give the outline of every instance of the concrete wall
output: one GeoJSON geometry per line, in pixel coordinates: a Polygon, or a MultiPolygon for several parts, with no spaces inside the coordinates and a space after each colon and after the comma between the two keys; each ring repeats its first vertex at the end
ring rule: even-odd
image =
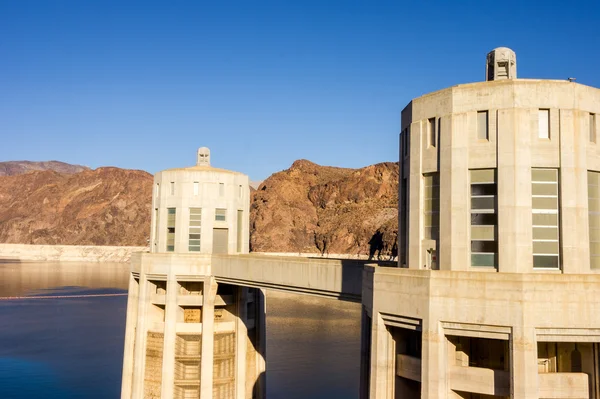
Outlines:
{"type": "Polygon", "coordinates": [[[0,263],[3,258],[8,259],[16,259],[34,261],[71,261],[94,262],[129,262],[130,258],[133,253],[147,251],[147,247],[104,246],[80,246],[58,245],[40,245],[18,244],[0,244],[0,263]]]}
{"type": "Polygon", "coordinates": [[[154,180],[152,207],[152,229],[151,234],[152,252],[166,252],[167,228],[167,208],[176,208],[175,252],[188,253],[190,208],[202,208],[201,233],[201,244],[200,253],[211,253],[213,249],[213,228],[228,229],[228,253],[249,253],[249,210],[250,198],[248,177],[242,174],[221,169],[208,167],[191,167],[163,171],[156,174],[154,180]],[[238,232],[237,225],[238,209],[243,212],[241,252],[237,250],[238,232]],[[215,221],[215,209],[226,209],[226,221],[215,221]],[[194,194],[194,182],[198,182],[198,194],[194,194]],[[171,182],[175,187],[171,192],[171,182]],[[219,185],[223,184],[222,190],[219,185]]]}
{"type": "MultiPolygon", "coordinates": [[[[258,252],[254,251],[250,254],[257,255],[272,256],[295,257],[315,258],[326,259],[337,259],[360,260],[368,260],[370,255],[366,254],[342,254],[326,253],[323,255],[317,252],[308,253],[284,252],[258,252]]],[[[386,256],[382,256],[380,261],[385,261],[390,258],[386,256]]]]}
{"type": "MultiPolygon", "coordinates": [[[[387,329],[392,326],[418,330],[422,335],[422,398],[439,398],[454,397],[447,387],[456,386],[461,375],[489,374],[489,378],[482,376],[478,381],[478,389],[488,392],[505,392],[493,385],[499,383],[498,376],[483,370],[463,370],[459,373],[449,368],[455,356],[450,356],[446,339],[448,335],[509,340],[510,398],[538,398],[538,389],[544,388],[538,384],[537,342],[600,342],[600,275],[525,274],[515,273],[475,273],[452,271],[432,271],[367,267],[363,277],[363,304],[372,321],[371,329],[372,333],[370,371],[370,398],[388,398],[394,386],[390,379],[393,374],[393,364],[390,360],[392,340],[387,329]]],[[[582,389],[578,386],[570,389],[582,389]]]]}
{"type": "Polygon", "coordinates": [[[212,275],[211,255],[170,253],[154,254],[135,254],[132,259],[123,364],[122,399],[158,397],[165,399],[184,397],[202,399],[240,399],[265,398],[265,320],[266,308],[264,294],[261,290],[223,284],[212,275]]]}
{"type": "Polygon", "coordinates": [[[205,255],[166,253],[159,254],[139,253],[132,257],[132,272],[137,273],[145,273],[151,275],[165,275],[174,270],[177,275],[211,275],[219,282],[223,282],[250,287],[267,288],[291,292],[305,293],[320,296],[360,302],[362,274],[364,262],[353,260],[327,259],[298,257],[280,257],[249,254],[245,255],[205,255]]]}
{"type": "MultiPolygon", "coordinates": [[[[433,245],[423,238],[423,173],[439,172],[440,176],[440,239],[438,251],[438,265],[440,269],[481,271],[482,267],[470,267],[470,189],[469,170],[488,168],[497,170],[498,271],[527,273],[534,271],[532,257],[532,225],[531,168],[553,168],[559,170],[559,213],[561,268],[562,273],[590,273],[588,214],[587,171],[600,171],[600,143],[589,140],[589,113],[600,114],[600,89],[565,81],[513,79],[460,85],[422,96],[412,101],[402,112],[402,130],[409,128],[410,147],[405,158],[406,139],[400,139],[400,176],[408,176],[408,224],[399,223],[399,237],[408,236],[408,268],[425,268],[425,247],[433,245]],[[550,138],[538,138],[538,113],[539,109],[549,109],[550,138]],[[477,138],[477,111],[488,111],[488,139],[477,138]],[[426,125],[431,118],[435,119],[438,130],[433,144],[426,125]]],[[[596,117],[596,132],[598,136],[600,121],[596,117]]]]}

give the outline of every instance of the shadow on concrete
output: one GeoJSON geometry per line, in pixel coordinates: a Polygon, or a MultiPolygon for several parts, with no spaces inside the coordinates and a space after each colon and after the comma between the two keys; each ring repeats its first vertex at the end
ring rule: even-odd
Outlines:
{"type": "Polygon", "coordinates": [[[308,259],[320,259],[337,260],[341,262],[342,270],[341,292],[337,299],[360,303],[361,304],[363,272],[365,265],[375,265],[379,267],[397,267],[397,262],[393,261],[380,261],[360,259],[311,257],[308,259]]]}
{"type": "Polygon", "coordinates": [[[510,373],[506,371],[502,370],[492,370],[493,372],[494,388],[493,386],[494,391],[494,395],[499,397],[502,396],[506,397],[510,390],[510,373]]]}
{"type": "MultiPolygon", "coordinates": [[[[263,357],[265,366],[267,358],[266,337],[267,333],[266,328],[266,324],[267,310],[265,304],[265,295],[262,289],[253,288],[257,304],[254,308],[255,313],[255,323],[253,329],[248,329],[248,338],[255,351],[263,357]]],[[[252,390],[252,398],[266,398],[266,370],[261,372],[254,382],[252,390]]]]}
{"type": "Polygon", "coordinates": [[[267,397],[266,392],[266,372],[261,372],[254,384],[252,392],[252,398],[265,398],[267,397]]]}
{"type": "Polygon", "coordinates": [[[5,264],[9,264],[7,263],[14,264],[22,263],[22,261],[20,259],[16,258],[1,258],[0,256],[0,264],[4,263],[5,264]]]}
{"type": "Polygon", "coordinates": [[[347,265],[355,268],[358,264],[361,267],[368,264],[375,265],[382,267],[397,267],[397,261],[387,260],[374,260],[364,259],[348,258],[330,257],[326,257],[315,256],[311,257],[307,257],[310,259],[329,260],[336,260],[341,261],[343,265],[347,265]]]}

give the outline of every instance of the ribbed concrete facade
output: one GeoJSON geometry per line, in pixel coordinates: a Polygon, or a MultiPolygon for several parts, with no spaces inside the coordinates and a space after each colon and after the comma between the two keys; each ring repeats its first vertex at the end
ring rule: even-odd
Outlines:
{"type": "Polygon", "coordinates": [[[263,398],[265,393],[265,298],[261,289],[237,286],[217,282],[212,272],[212,254],[248,254],[248,233],[249,189],[247,176],[241,174],[211,167],[209,149],[200,148],[196,166],[160,172],[155,176],[151,241],[151,254],[133,256],[128,303],[121,398],[204,399],[240,399],[263,398]]]}
{"type": "MultiPolygon", "coordinates": [[[[560,256],[558,267],[563,273],[588,273],[599,265],[590,265],[590,212],[596,212],[594,187],[588,191],[588,172],[600,172],[600,147],[593,133],[600,131],[600,90],[566,81],[530,80],[515,79],[460,85],[414,99],[403,111],[400,158],[401,174],[399,199],[409,212],[400,221],[401,236],[405,238],[399,245],[401,264],[410,268],[427,268],[427,250],[433,249],[440,253],[435,266],[441,270],[473,270],[471,264],[471,202],[477,198],[471,191],[475,175],[487,170],[492,173],[493,199],[497,222],[497,258],[494,265],[501,272],[530,272],[534,270],[533,227],[538,199],[548,194],[532,192],[542,186],[534,184],[537,174],[557,173],[559,242],[560,256]],[[437,215],[435,237],[425,235],[426,219],[423,214],[428,205],[437,215]],[[437,176],[439,184],[435,189],[436,197],[424,203],[426,176],[437,176]],[[484,123],[487,135],[478,136],[478,126],[484,123]],[[540,137],[540,127],[547,131],[548,137],[540,137]]],[[[597,241],[595,229],[591,237],[597,241]]]]}
{"type": "Polygon", "coordinates": [[[151,233],[151,252],[200,253],[204,254],[219,253],[248,253],[249,243],[249,209],[250,199],[248,176],[241,173],[210,167],[210,152],[205,148],[200,148],[198,156],[203,155],[207,158],[193,167],[172,169],[159,172],[154,176],[152,229],[151,233]]]}
{"type": "Polygon", "coordinates": [[[400,139],[399,226],[399,270],[367,267],[363,279],[363,398],[600,398],[600,265],[598,261],[600,145],[597,140],[600,93],[598,89],[567,81],[516,79],[515,53],[500,48],[488,61],[486,74],[490,81],[456,86],[416,98],[403,110],[400,139]]]}

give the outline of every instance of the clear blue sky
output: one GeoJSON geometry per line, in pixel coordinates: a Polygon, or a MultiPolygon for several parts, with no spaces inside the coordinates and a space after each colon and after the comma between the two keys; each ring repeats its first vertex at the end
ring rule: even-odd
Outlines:
{"type": "Polygon", "coordinates": [[[580,83],[600,87],[600,1],[556,2],[518,1],[483,1],[405,2],[304,0],[290,1],[120,1],[0,0],[0,160],[57,160],[97,167],[107,165],[151,171],[194,164],[196,147],[210,146],[214,165],[247,173],[254,180],[262,179],[302,158],[321,164],[356,168],[381,161],[396,161],[401,109],[414,97],[455,84],[483,80],[486,53],[497,46],[508,46],[517,52],[519,78],[575,78],[580,83]]]}

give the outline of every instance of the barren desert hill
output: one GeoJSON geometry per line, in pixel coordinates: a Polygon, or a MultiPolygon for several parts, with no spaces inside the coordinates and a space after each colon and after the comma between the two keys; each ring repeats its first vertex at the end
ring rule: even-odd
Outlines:
{"type": "Polygon", "coordinates": [[[367,254],[376,246],[386,254],[391,254],[397,233],[397,218],[398,164],[389,162],[377,164],[358,169],[349,169],[318,165],[306,160],[298,160],[288,169],[274,174],[265,180],[253,194],[251,206],[251,250],[262,252],[307,252],[345,254],[367,254]]]}
{"type": "Polygon", "coordinates": [[[27,173],[33,171],[51,170],[62,173],[69,173],[67,174],[78,173],[90,169],[85,166],[69,164],[64,162],[56,161],[44,161],[40,162],[30,161],[8,161],[6,162],[0,162],[0,176],[9,176],[27,173]]]}
{"type": "MultiPolygon", "coordinates": [[[[274,174],[260,184],[251,195],[251,250],[263,252],[290,252],[368,254],[370,249],[378,249],[390,255],[397,235],[397,192],[398,168],[396,163],[382,163],[358,169],[349,169],[318,165],[306,160],[298,160],[288,169],[274,174]]],[[[0,176],[0,242],[7,243],[100,245],[147,245],[150,226],[152,175],[144,171],[105,167],[93,170],[85,169],[77,173],[44,170],[9,176],[0,176]]]]}
{"type": "Polygon", "coordinates": [[[51,170],[37,171],[11,176],[0,176],[0,242],[7,243],[99,245],[146,245],[149,233],[152,177],[149,173],[136,170],[128,170],[111,167],[106,167],[93,170],[84,170],[78,173],[62,173],[51,170]]]}

